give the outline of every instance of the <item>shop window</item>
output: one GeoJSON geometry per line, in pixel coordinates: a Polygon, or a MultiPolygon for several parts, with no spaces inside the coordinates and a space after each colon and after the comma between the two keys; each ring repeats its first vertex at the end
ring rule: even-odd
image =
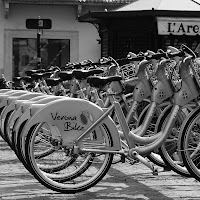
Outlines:
{"type": "Polygon", "coordinates": [[[114,51],[113,56],[115,58],[121,58],[126,57],[129,52],[133,52],[137,54],[142,51],[144,52],[145,51],[150,48],[150,40],[149,35],[145,33],[143,34],[139,33],[141,32],[131,31],[119,31],[115,33],[114,34],[114,40],[113,47],[114,51]]]}
{"type": "MultiPolygon", "coordinates": [[[[18,76],[24,76],[26,70],[35,69],[37,69],[37,61],[38,63],[37,54],[37,40],[34,38],[13,38],[13,65],[12,67],[13,77],[18,76]]],[[[40,68],[42,68],[46,69],[51,66],[57,66],[62,68],[66,63],[70,61],[70,40],[68,39],[46,39],[42,38],[40,46],[41,64],[40,68]]]]}

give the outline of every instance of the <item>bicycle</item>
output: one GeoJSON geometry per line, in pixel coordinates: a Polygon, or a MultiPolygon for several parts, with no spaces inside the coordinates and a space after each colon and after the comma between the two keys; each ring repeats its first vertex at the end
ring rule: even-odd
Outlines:
{"type": "MultiPolygon", "coordinates": [[[[17,149],[22,149],[20,145],[17,149]]],[[[17,143],[18,144],[20,144],[19,140],[17,143]]],[[[22,154],[21,152],[20,154],[22,154]]],[[[141,59],[141,58],[140,57],[140,59],[141,59]]]]}
{"type": "MultiPolygon", "coordinates": [[[[184,165],[193,177],[198,181],[200,181],[199,168],[199,104],[185,119],[182,124],[180,128],[180,132],[178,137],[177,152],[182,161],[184,165]]],[[[196,81],[196,85],[200,88],[199,81],[199,59],[196,59],[193,63],[193,64],[196,68],[194,74],[194,81],[196,81]]]]}
{"type": "MultiPolygon", "coordinates": [[[[33,170],[32,172],[37,180],[48,188],[65,193],[73,193],[82,191],[91,187],[101,180],[106,174],[112,163],[112,158],[115,153],[139,159],[143,163],[151,169],[152,169],[153,173],[157,173],[156,169],[142,156],[145,156],[155,149],[161,146],[168,136],[174,124],[174,121],[177,117],[177,113],[181,110],[179,106],[175,104],[172,109],[171,114],[166,123],[166,125],[162,131],[158,133],[156,137],[149,137],[146,142],[147,145],[141,146],[137,146],[134,141],[135,135],[129,129],[119,103],[115,100],[114,96],[110,94],[114,99],[112,106],[107,109],[103,109],[90,102],[80,99],[70,98],[65,100],[60,100],[47,104],[44,108],[36,109],[33,104],[31,109],[26,111],[28,113],[32,109],[36,112],[29,118],[22,131],[25,136],[28,131],[25,148],[27,161],[33,170]],[[51,176],[58,180],[53,182],[53,178],[50,178],[38,168],[36,160],[34,155],[35,141],[37,139],[37,127],[42,126],[42,121],[49,124],[53,124],[59,128],[62,140],[53,143],[58,149],[62,149],[69,153],[68,155],[77,156],[85,154],[86,156],[86,163],[90,162],[90,165],[84,173],[77,172],[78,176],[69,181],[62,183],[58,181],[62,174],[58,174],[57,178],[55,173],[51,176]],[[109,115],[114,108],[118,117],[126,140],[128,145],[128,149],[122,149],[119,135],[116,127],[109,115]],[[65,126],[60,120],[57,120],[56,113],[64,117],[71,117],[65,126]],[[93,129],[99,132],[97,140],[92,134],[93,129]],[[66,116],[62,111],[64,107],[68,111],[66,116]],[[93,173],[87,173],[92,165],[96,166],[91,169],[93,173]],[[68,134],[64,134],[64,130],[66,130],[68,134]],[[75,101],[77,107],[73,106],[75,101]],[[87,115],[84,115],[85,111],[87,111],[87,115]],[[32,130],[31,127],[35,127],[32,130]]],[[[167,61],[162,61],[161,64],[163,68],[167,61]]],[[[197,95],[199,93],[194,88],[193,92],[197,95]]],[[[65,169],[65,171],[70,170],[71,165],[65,169]]],[[[108,77],[108,81],[112,81],[112,76],[110,80],[108,77]]],[[[180,55],[184,55],[182,51],[180,55]]]]}

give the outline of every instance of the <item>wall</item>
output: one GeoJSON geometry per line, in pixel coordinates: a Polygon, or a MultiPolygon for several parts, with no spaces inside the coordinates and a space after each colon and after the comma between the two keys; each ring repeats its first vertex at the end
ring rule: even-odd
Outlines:
{"type": "Polygon", "coordinates": [[[90,59],[96,62],[100,57],[100,45],[97,40],[99,37],[97,29],[91,24],[87,23],[79,23],[77,19],[77,6],[69,5],[71,6],[63,5],[50,5],[10,4],[10,8],[7,20],[4,16],[4,5],[5,4],[1,3],[0,10],[0,45],[0,69],[5,68],[6,72],[5,73],[10,80],[10,70],[6,69],[12,67],[12,49],[8,40],[12,37],[12,33],[16,34],[20,29],[22,32],[22,36],[26,37],[27,34],[36,38],[37,30],[27,30],[25,24],[26,18],[36,18],[39,16],[42,18],[47,18],[52,20],[52,30],[44,30],[42,37],[55,37],[57,35],[65,39],[69,39],[66,37],[72,37],[74,43],[71,52],[72,56],[71,58],[71,62],[81,61],[86,59],[90,59]]]}

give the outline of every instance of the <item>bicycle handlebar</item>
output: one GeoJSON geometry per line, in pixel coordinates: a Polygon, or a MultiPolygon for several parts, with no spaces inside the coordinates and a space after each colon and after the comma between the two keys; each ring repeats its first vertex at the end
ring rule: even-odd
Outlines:
{"type": "Polygon", "coordinates": [[[103,65],[115,64],[116,66],[120,66],[128,64],[131,62],[137,61],[141,61],[145,59],[147,60],[151,60],[153,59],[158,60],[162,58],[162,57],[166,59],[176,57],[183,57],[187,54],[191,55],[193,57],[191,58],[196,58],[196,56],[194,52],[188,47],[186,45],[182,44],[178,52],[170,53],[172,52],[166,52],[161,49],[158,50],[158,52],[152,55],[148,55],[148,53],[140,53],[135,57],[131,57],[130,55],[125,58],[117,59],[113,59],[112,57],[108,57],[108,58],[103,57],[97,62],[93,62],[90,60],[87,61],[89,62],[81,63],[73,63],[75,64],[70,63],[65,66],[64,69],[80,69],[86,67],[92,67],[97,66],[99,67],[103,65]]]}
{"type": "Polygon", "coordinates": [[[193,59],[196,58],[196,54],[188,47],[186,45],[182,44],[180,48],[181,48],[181,50],[192,56],[193,59]]]}

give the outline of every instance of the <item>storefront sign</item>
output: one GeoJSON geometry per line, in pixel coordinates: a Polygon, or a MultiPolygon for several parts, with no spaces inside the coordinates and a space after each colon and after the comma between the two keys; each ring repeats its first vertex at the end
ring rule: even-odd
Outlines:
{"type": "Polygon", "coordinates": [[[159,18],[158,16],[157,20],[158,28],[158,34],[161,35],[167,35],[171,34],[176,35],[184,35],[182,34],[189,35],[195,35],[199,34],[200,36],[200,19],[188,18],[159,18]]]}

